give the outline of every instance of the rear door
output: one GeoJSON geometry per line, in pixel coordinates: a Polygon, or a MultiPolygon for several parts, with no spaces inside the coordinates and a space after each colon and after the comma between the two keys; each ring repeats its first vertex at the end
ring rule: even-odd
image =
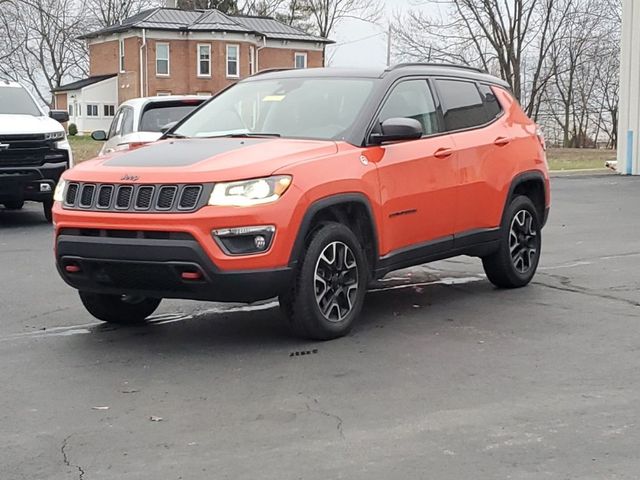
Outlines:
{"type": "Polygon", "coordinates": [[[456,157],[453,153],[453,141],[444,133],[435,99],[427,79],[409,79],[400,82],[393,86],[385,101],[376,121],[376,129],[384,121],[390,118],[414,118],[423,125],[423,137],[417,140],[386,144],[379,148],[383,149],[382,157],[377,164],[380,182],[381,201],[384,218],[381,247],[383,255],[399,249],[411,248],[433,242],[444,248],[450,247],[454,225],[453,221],[455,209],[455,189],[457,182],[456,157]]]}
{"type": "Polygon", "coordinates": [[[453,79],[436,79],[436,84],[442,105],[445,127],[451,133],[458,159],[458,197],[454,228],[457,237],[470,233],[478,233],[478,230],[491,229],[499,226],[503,207],[502,192],[506,176],[511,175],[510,163],[514,152],[508,147],[510,142],[509,131],[501,120],[504,113],[502,107],[490,86],[472,81],[453,79]]]}

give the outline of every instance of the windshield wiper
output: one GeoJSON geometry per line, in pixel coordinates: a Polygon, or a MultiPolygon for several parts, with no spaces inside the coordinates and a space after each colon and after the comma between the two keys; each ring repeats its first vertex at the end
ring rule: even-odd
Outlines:
{"type": "Polygon", "coordinates": [[[275,133],[252,133],[235,133],[219,135],[215,135],[207,138],[251,138],[270,137],[277,138],[281,137],[281,134],[275,133]]]}
{"type": "Polygon", "coordinates": [[[164,134],[163,138],[173,138],[180,139],[189,138],[184,135],[175,133],[168,133],[164,134]]]}

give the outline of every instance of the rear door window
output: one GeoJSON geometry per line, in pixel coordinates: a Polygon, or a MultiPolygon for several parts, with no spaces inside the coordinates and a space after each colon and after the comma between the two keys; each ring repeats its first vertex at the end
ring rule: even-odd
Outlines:
{"type": "Polygon", "coordinates": [[[139,131],[154,132],[161,132],[162,128],[168,124],[180,121],[207,99],[198,100],[193,100],[165,102],[154,102],[147,105],[142,112],[140,122],[139,131]]]}
{"type": "Polygon", "coordinates": [[[387,99],[383,107],[379,117],[379,124],[391,118],[409,118],[417,120],[421,123],[423,130],[423,135],[432,135],[440,131],[435,103],[428,84],[426,80],[408,80],[400,83],[395,87],[387,99]]]}
{"type": "Polygon", "coordinates": [[[474,82],[459,80],[444,80],[440,79],[436,81],[441,99],[445,123],[447,131],[453,131],[473,128],[488,124],[497,118],[501,114],[502,109],[495,95],[490,87],[483,85],[479,86],[474,82]]]}
{"type": "Polygon", "coordinates": [[[122,114],[122,123],[118,133],[121,135],[125,135],[129,134],[133,132],[133,122],[134,118],[133,109],[129,107],[124,107],[122,114]]]}

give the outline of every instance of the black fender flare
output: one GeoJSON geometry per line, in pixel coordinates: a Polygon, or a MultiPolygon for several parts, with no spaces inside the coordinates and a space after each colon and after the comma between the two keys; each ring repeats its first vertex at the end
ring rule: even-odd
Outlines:
{"type": "MultiPolygon", "coordinates": [[[[501,217],[501,226],[504,225],[506,211],[510,201],[513,197],[514,192],[517,187],[527,181],[534,181],[539,182],[542,188],[545,200],[546,199],[547,189],[544,174],[538,170],[532,170],[530,171],[522,172],[514,177],[511,182],[508,193],[505,199],[502,216],[501,217]]],[[[541,212],[543,218],[541,218],[542,226],[546,223],[546,204],[544,207],[545,211],[541,212]]]]}
{"type": "MultiPolygon", "coordinates": [[[[363,205],[367,211],[369,224],[373,233],[373,245],[374,261],[377,263],[379,256],[379,250],[378,231],[371,205],[367,197],[363,193],[347,193],[337,194],[314,201],[307,209],[300,224],[292,250],[289,261],[289,266],[294,267],[296,266],[304,249],[305,244],[305,240],[314,227],[312,220],[316,214],[325,209],[335,206],[348,203],[357,203],[363,205]]],[[[369,265],[371,271],[375,270],[375,265],[369,265]]]]}

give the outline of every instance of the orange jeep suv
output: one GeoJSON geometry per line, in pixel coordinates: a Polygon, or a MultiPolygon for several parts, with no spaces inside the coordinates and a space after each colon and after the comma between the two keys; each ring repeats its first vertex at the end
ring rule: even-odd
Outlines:
{"type": "Polygon", "coordinates": [[[265,72],[243,80],[208,101],[168,131],[159,142],[132,151],[112,153],[84,163],[65,173],[55,192],[55,255],[60,276],[78,291],[86,309],[100,320],[118,323],[139,323],[154,312],[163,297],[230,302],[252,302],[277,297],[295,333],[311,339],[330,339],[347,334],[361,311],[369,282],[398,269],[460,255],[481,257],[489,281],[502,288],[524,287],[533,277],[540,257],[541,231],[549,212],[550,196],[544,141],[535,123],[525,115],[504,81],[476,70],[456,66],[403,64],[386,70],[313,69],[265,72]]]}

